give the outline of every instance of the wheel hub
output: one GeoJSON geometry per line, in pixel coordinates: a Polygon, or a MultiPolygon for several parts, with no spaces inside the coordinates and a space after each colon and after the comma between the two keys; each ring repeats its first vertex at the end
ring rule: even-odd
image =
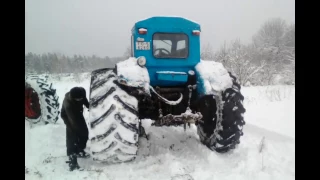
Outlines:
{"type": "Polygon", "coordinates": [[[37,93],[35,92],[33,88],[29,87],[27,88],[25,88],[25,117],[32,119],[37,119],[41,114],[41,110],[39,101],[39,97],[37,93]]]}

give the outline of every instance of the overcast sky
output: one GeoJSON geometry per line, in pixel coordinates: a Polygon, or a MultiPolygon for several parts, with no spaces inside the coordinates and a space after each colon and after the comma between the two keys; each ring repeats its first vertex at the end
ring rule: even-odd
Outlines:
{"type": "Polygon", "coordinates": [[[102,57],[107,56],[111,57],[120,56],[124,53],[126,47],[130,45],[130,32],[133,25],[136,21],[153,16],[179,16],[187,18],[200,23],[202,29],[201,38],[201,44],[210,43],[214,49],[219,48],[225,40],[229,41],[239,37],[242,42],[246,43],[251,41],[252,36],[267,19],[275,17],[280,17],[290,23],[295,23],[295,0],[27,0],[25,9],[26,17],[26,21],[25,34],[26,38],[25,51],[30,52],[37,53],[58,52],[73,56],[74,54],[89,55],[96,55],[102,57]]]}

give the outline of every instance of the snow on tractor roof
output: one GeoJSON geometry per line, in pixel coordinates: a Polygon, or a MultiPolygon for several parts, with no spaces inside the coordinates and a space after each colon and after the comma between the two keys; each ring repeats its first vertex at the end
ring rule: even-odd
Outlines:
{"type": "Polygon", "coordinates": [[[186,18],[174,16],[155,16],[153,17],[152,17],[138,21],[135,23],[134,28],[146,28],[151,27],[156,29],[169,26],[173,28],[179,28],[183,27],[187,28],[191,28],[195,30],[200,30],[200,25],[194,21],[190,20],[186,18]]]}
{"type": "Polygon", "coordinates": [[[191,22],[198,24],[200,24],[196,21],[192,20],[189,18],[182,17],[180,16],[152,16],[154,17],[150,17],[142,19],[136,22],[144,21],[147,20],[151,18],[177,18],[184,19],[191,22]]]}

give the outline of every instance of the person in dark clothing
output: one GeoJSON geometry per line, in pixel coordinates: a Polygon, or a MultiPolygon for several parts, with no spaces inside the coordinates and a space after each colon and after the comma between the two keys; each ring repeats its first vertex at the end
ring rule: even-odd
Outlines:
{"type": "Polygon", "coordinates": [[[73,87],[70,91],[66,93],[63,102],[61,112],[61,116],[66,126],[66,139],[67,155],[69,158],[69,162],[68,160],[70,171],[80,168],[77,162],[77,157],[86,157],[89,155],[84,151],[88,138],[88,130],[83,114],[83,104],[89,110],[89,103],[86,97],[86,92],[84,88],[80,87],[73,87]]]}

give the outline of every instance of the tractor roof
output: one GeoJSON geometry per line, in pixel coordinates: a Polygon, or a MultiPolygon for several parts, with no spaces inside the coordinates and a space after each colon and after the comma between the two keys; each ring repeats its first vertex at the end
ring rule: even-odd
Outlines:
{"type": "Polygon", "coordinates": [[[200,25],[197,23],[193,21],[186,19],[187,18],[168,16],[170,17],[162,16],[154,16],[156,17],[151,17],[147,19],[146,19],[136,22],[133,28],[133,29],[138,28],[144,28],[161,29],[176,28],[183,29],[187,29],[200,30],[200,25]]]}

